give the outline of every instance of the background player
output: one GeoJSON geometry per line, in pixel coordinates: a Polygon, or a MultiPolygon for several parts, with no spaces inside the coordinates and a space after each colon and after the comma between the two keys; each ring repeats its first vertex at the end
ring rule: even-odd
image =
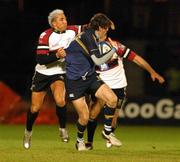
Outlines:
{"type": "MultiPolygon", "coordinates": [[[[105,121],[104,122],[104,130],[102,131],[102,135],[107,139],[106,144],[107,147],[111,147],[112,145],[111,139],[108,138],[107,134],[111,133],[113,137],[114,135],[114,130],[116,129],[117,121],[119,114],[120,109],[122,108],[126,99],[126,91],[127,81],[123,64],[123,60],[124,58],[135,63],[142,68],[149,72],[149,73],[151,77],[152,81],[159,80],[157,81],[161,84],[165,82],[164,78],[160,75],[151,67],[149,63],[140,56],[130,49],[125,46],[119,42],[117,42],[118,46],[118,50],[117,51],[108,62],[96,67],[96,72],[99,73],[100,78],[112,89],[117,96],[118,98],[118,102],[116,110],[114,116],[110,115],[109,112],[109,108],[105,106],[104,105],[104,102],[99,100],[94,104],[93,108],[95,108],[90,111],[90,120],[89,120],[87,128],[88,132],[88,141],[85,145],[90,149],[92,149],[92,145],[93,141],[94,133],[97,125],[96,114],[99,114],[95,111],[100,111],[99,107],[103,107],[104,106],[104,110],[103,109],[105,121]]],[[[108,40],[106,35],[100,40],[102,41],[106,40],[107,42],[108,40]]],[[[119,146],[121,145],[117,145],[115,146],[119,146]]]]}

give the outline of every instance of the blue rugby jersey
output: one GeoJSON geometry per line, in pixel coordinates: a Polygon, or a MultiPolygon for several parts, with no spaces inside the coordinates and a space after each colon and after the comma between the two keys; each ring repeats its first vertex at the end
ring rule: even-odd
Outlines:
{"type": "Polygon", "coordinates": [[[88,76],[95,72],[95,65],[91,59],[90,56],[95,50],[96,54],[98,52],[100,56],[99,50],[97,44],[96,37],[94,33],[94,30],[90,29],[86,29],[80,36],[79,34],[79,38],[83,43],[88,52],[88,53],[84,51],[84,49],[80,46],[76,40],[72,41],[68,48],[66,50],[66,74],[67,78],[74,80],[76,80],[80,78],[86,74],[88,76]],[[93,52],[92,51],[93,49],[93,52]]]}
{"type": "Polygon", "coordinates": [[[98,46],[98,40],[95,34],[95,31],[91,29],[88,29],[76,37],[77,38],[73,41],[72,41],[68,48],[66,50],[66,72],[67,78],[74,80],[76,80],[80,78],[85,75],[88,76],[95,72],[95,63],[98,64],[100,63],[101,64],[105,62],[109,59],[110,59],[112,55],[116,52],[116,50],[113,46],[110,52],[103,54],[104,53],[100,53],[98,46]]]}
{"type": "Polygon", "coordinates": [[[68,79],[76,80],[80,78],[88,72],[88,76],[94,73],[95,71],[94,64],[91,60],[90,62],[90,56],[89,59],[85,55],[83,50],[77,42],[77,41],[74,40],[70,45],[66,51],[67,54],[65,59],[66,61],[66,75],[68,79]]]}

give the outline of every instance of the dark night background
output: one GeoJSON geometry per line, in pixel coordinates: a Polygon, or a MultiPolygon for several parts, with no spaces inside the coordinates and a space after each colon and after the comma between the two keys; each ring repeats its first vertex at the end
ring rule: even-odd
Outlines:
{"type": "Polygon", "coordinates": [[[148,73],[142,70],[132,63],[125,61],[125,65],[129,83],[128,90],[129,96],[173,96],[180,96],[180,12],[180,0],[93,0],[72,0],[74,1],[66,0],[0,0],[0,67],[0,80],[4,82],[25,98],[29,98],[30,94],[30,86],[35,64],[35,56],[36,42],[40,33],[48,28],[47,15],[54,9],[59,8],[64,10],[70,24],[82,24],[87,23],[94,13],[101,12],[106,13],[114,22],[117,30],[110,33],[111,37],[118,40],[136,52],[147,60],[152,65],[154,69],[165,77],[166,81],[165,85],[159,85],[157,82],[153,83],[150,78],[148,73]]]}

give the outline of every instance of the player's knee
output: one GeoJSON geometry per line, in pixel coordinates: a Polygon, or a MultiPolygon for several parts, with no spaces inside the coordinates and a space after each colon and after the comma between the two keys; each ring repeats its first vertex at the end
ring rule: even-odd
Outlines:
{"type": "Polygon", "coordinates": [[[92,113],[92,115],[91,113],[89,118],[92,119],[96,119],[97,115],[97,114],[92,113]]]}
{"type": "Polygon", "coordinates": [[[56,99],[56,104],[60,107],[64,107],[66,103],[64,99],[58,99],[57,101],[56,99]]]}
{"type": "Polygon", "coordinates": [[[89,118],[89,114],[85,114],[81,115],[79,119],[81,124],[83,125],[87,125],[89,118]]]}
{"type": "Polygon", "coordinates": [[[116,95],[112,95],[114,96],[110,97],[106,104],[110,107],[112,108],[116,108],[117,104],[117,101],[118,99],[116,95]]]}
{"type": "Polygon", "coordinates": [[[32,113],[39,112],[39,110],[40,110],[42,105],[40,104],[33,104],[31,107],[31,111],[32,113]]]}
{"type": "Polygon", "coordinates": [[[100,112],[100,110],[95,110],[97,111],[91,111],[89,117],[91,119],[96,119],[98,115],[100,112]]]}

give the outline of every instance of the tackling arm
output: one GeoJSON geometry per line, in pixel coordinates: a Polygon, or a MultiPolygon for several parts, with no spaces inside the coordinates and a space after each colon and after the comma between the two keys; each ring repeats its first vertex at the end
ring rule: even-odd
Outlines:
{"type": "Polygon", "coordinates": [[[155,81],[157,79],[161,84],[165,81],[163,77],[156,72],[146,60],[145,60],[140,56],[136,54],[135,58],[134,56],[133,62],[137,64],[139,66],[147,71],[148,71],[151,76],[152,80],[155,81]]]}
{"type": "Polygon", "coordinates": [[[60,58],[64,58],[66,55],[65,50],[62,48],[57,49],[59,50],[53,51],[48,51],[48,53],[38,53],[36,59],[37,61],[40,65],[47,64],[51,63],[60,59],[60,58]]]}
{"type": "Polygon", "coordinates": [[[118,49],[117,54],[121,57],[126,58],[131,61],[132,61],[142,68],[149,72],[149,74],[150,74],[153,81],[155,81],[157,79],[161,84],[165,82],[163,81],[165,81],[163,77],[156,72],[147,61],[133,51],[128,48],[120,43],[119,41],[118,44],[118,49]]]}

